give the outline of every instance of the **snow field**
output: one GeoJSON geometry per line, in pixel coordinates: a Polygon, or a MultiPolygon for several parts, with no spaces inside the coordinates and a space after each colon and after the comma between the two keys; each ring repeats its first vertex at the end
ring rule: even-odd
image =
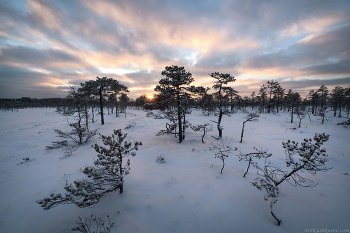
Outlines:
{"type": "MultiPolygon", "coordinates": [[[[244,153],[253,152],[253,147],[266,150],[273,154],[270,158],[274,164],[287,170],[282,142],[290,139],[298,142],[322,132],[330,134],[330,140],[324,144],[329,156],[328,166],[334,168],[326,172],[317,173],[314,177],[306,172],[302,175],[319,183],[315,188],[294,187],[286,183],[281,184],[280,195],[274,209],[282,219],[282,224],[278,227],[270,213],[269,202],[264,201],[265,191],[259,191],[250,184],[256,177],[256,169],[251,167],[246,178],[242,178],[248,163],[238,161],[234,152],[226,159],[223,174],[219,174],[222,164],[209,149],[211,145],[221,143],[210,135],[217,136],[217,130],[213,122],[213,131],[207,133],[204,139],[205,143],[201,143],[201,134],[187,129],[185,141],[179,145],[173,135],[155,136],[158,131],[165,128],[166,119],[154,119],[141,110],[128,110],[127,118],[106,115],[104,127],[97,118],[95,123],[90,123],[90,129],[97,129],[100,134],[110,135],[114,129],[121,128],[123,133],[128,133],[127,141],[139,141],[143,143],[135,157],[131,157],[130,174],[125,177],[124,194],[110,193],[93,208],[80,209],[74,205],[60,205],[45,212],[35,201],[49,195],[52,192],[64,192],[63,186],[85,176],[80,169],[91,165],[97,156],[91,144],[103,144],[98,137],[94,137],[89,144],[81,146],[69,157],[62,159],[64,153],[60,148],[46,153],[45,148],[54,140],[58,140],[53,129],[69,130],[66,118],[54,112],[54,109],[24,109],[17,112],[0,112],[0,197],[0,232],[68,232],[78,219],[88,217],[93,213],[105,220],[108,214],[115,224],[111,232],[147,232],[152,233],[179,232],[303,232],[307,229],[350,229],[350,142],[350,129],[335,124],[346,119],[331,118],[331,111],[325,124],[321,125],[319,117],[311,116],[312,122],[306,117],[298,128],[298,118],[292,125],[288,113],[272,114],[260,114],[259,122],[246,122],[243,143],[239,143],[242,124],[247,114],[239,113],[223,117],[223,142],[232,147],[237,147],[244,153]],[[155,161],[158,155],[165,157],[166,163],[160,164],[155,161]],[[128,129],[124,129],[127,124],[135,125],[128,129]],[[31,158],[25,162],[23,158],[31,158]]],[[[186,119],[194,125],[217,120],[215,116],[202,116],[200,111],[193,111],[186,119]]]]}

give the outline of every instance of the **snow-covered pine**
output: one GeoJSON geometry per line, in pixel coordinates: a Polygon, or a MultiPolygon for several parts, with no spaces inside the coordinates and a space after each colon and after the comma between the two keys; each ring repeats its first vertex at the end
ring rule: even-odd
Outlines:
{"type": "Polygon", "coordinates": [[[88,117],[89,115],[87,111],[86,104],[87,98],[79,89],[77,90],[72,86],[70,91],[65,99],[70,105],[68,109],[62,113],[67,119],[67,124],[71,127],[71,131],[65,132],[59,129],[53,129],[59,135],[57,136],[66,139],[70,140],[52,141],[52,146],[46,146],[46,151],[53,149],[64,147],[65,156],[71,155],[79,146],[86,143],[96,135],[97,130],[89,130],[88,125],[88,117]],[[72,118],[76,121],[73,123],[69,123],[69,118],[72,118]]]}
{"type": "Polygon", "coordinates": [[[66,184],[64,188],[66,191],[64,195],[51,193],[50,196],[37,201],[44,210],[48,210],[60,204],[74,204],[81,208],[93,206],[97,204],[101,199],[109,193],[119,190],[121,194],[123,191],[123,184],[124,182],[123,177],[129,173],[130,169],[130,159],[127,160],[125,165],[122,160],[130,155],[135,156],[136,154],[134,150],[138,150],[138,147],[143,144],[140,142],[136,142],[133,144],[124,140],[127,136],[127,134],[123,134],[119,128],[110,136],[100,135],[104,145],[109,146],[109,148],[106,148],[97,144],[94,145],[94,149],[98,152],[98,159],[94,162],[94,166],[86,167],[82,172],[87,175],[88,179],[76,180],[71,184],[66,184]]]}
{"type": "Polygon", "coordinates": [[[313,139],[309,138],[305,138],[300,147],[297,142],[288,140],[287,142],[282,142],[286,155],[286,163],[287,167],[291,167],[292,171],[285,171],[278,167],[273,166],[269,161],[265,160],[265,164],[263,168],[256,166],[258,170],[258,176],[252,184],[260,190],[265,189],[267,194],[264,199],[272,198],[270,206],[272,216],[277,220],[278,225],[281,225],[281,220],[276,214],[274,210],[274,205],[277,201],[277,198],[279,194],[279,185],[285,181],[289,182],[292,186],[310,187],[314,187],[317,185],[313,181],[303,177],[298,172],[308,171],[311,174],[315,174],[319,171],[327,171],[332,168],[325,167],[325,165],[328,160],[327,158],[326,149],[321,147],[323,143],[329,140],[329,136],[324,133],[320,134],[316,133],[313,139]],[[300,155],[297,159],[293,156],[300,155]]]}

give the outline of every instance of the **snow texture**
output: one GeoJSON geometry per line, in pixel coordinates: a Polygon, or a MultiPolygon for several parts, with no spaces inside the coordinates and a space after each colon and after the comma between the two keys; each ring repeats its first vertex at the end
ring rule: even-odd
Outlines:
{"type": "MultiPolygon", "coordinates": [[[[53,128],[69,130],[66,119],[48,107],[47,109],[27,109],[11,112],[0,112],[0,185],[1,189],[0,210],[0,232],[20,233],[25,232],[69,232],[78,220],[79,215],[83,220],[93,214],[104,219],[108,215],[115,224],[111,231],[120,233],[209,232],[271,232],[303,232],[307,229],[350,229],[350,143],[350,129],[336,123],[344,122],[347,118],[332,118],[332,112],[327,113],[327,121],[321,125],[321,117],[311,116],[312,122],[305,120],[300,128],[290,122],[290,113],[272,114],[260,114],[259,123],[247,125],[243,143],[239,143],[242,123],[247,115],[239,112],[221,120],[225,130],[222,141],[233,148],[237,147],[244,153],[254,152],[253,147],[263,150],[268,150],[272,155],[269,159],[276,166],[288,170],[282,142],[290,141],[301,142],[306,138],[311,138],[317,133],[325,133],[330,135],[329,140],[322,145],[327,149],[328,159],[327,165],[333,169],[313,175],[307,173],[303,175],[319,184],[313,188],[294,187],[288,183],[282,183],[279,192],[278,202],[272,207],[284,221],[278,227],[275,220],[270,213],[269,202],[264,201],[264,192],[257,189],[251,184],[257,176],[255,167],[251,167],[246,177],[242,177],[248,165],[235,156],[228,157],[225,161],[225,172],[220,174],[221,163],[208,148],[220,142],[210,136],[216,136],[217,132],[209,132],[204,144],[201,140],[202,132],[187,131],[185,141],[179,144],[173,135],[154,136],[169,122],[165,119],[153,119],[140,110],[128,110],[126,118],[105,114],[105,126],[98,121],[89,124],[91,130],[97,129],[102,135],[110,135],[114,129],[122,129],[129,124],[135,125],[127,130],[127,141],[140,141],[144,144],[137,152],[137,156],[131,158],[131,173],[125,177],[124,194],[110,193],[93,208],[78,208],[74,205],[59,205],[45,212],[35,201],[53,194],[63,193],[66,184],[85,177],[81,170],[86,166],[92,166],[98,155],[90,145],[103,144],[99,138],[95,137],[85,145],[80,146],[71,156],[63,158],[64,152],[61,148],[46,152],[44,148],[57,138],[53,128]],[[167,162],[162,164],[154,162],[159,154],[165,154],[167,162]]],[[[193,126],[218,119],[214,116],[202,116],[201,111],[194,111],[186,118],[193,126]]],[[[256,160],[262,167],[264,161],[256,160]]]]}

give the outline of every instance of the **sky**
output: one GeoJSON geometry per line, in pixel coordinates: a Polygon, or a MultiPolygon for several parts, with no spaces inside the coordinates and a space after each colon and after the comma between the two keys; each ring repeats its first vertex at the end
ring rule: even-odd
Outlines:
{"type": "Polygon", "coordinates": [[[278,81],[284,89],[298,91],[304,98],[312,88],[317,90],[324,83],[330,90],[337,86],[350,87],[350,0],[343,0],[295,0],[291,1],[267,0],[112,0],[89,1],[83,0],[46,0],[0,0],[0,98],[15,98],[26,97],[37,98],[64,97],[71,86],[78,86],[86,81],[102,77],[113,78],[130,88],[129,96],[134,99],[143,94],[152,95],[154,88],[162,77],[161,72],[167,66],[176,65],[185,67],[186,71],[191,72],[194,79],[193,85],[211,87],[215,80],[208,75],[213,72],[228,73],[235,77],[236,81],[230,84],[242,97],[258,91],[263,84],[270,80],[278,81]]]}

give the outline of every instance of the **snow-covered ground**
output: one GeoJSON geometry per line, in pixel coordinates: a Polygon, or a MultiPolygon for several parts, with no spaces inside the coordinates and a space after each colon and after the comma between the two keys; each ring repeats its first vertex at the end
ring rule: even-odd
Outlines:
{"type": "MultiPolygon", "coordinates": [[[[90,146],[96,143],[103,145],[98,137],[93,138],[89,144],[82,146],[71,156],[62,159],[64,152],[60,149],[45,152],[45,146],[51,145],[51,141],[57,139],[53,128],[68,130],[66,118],[58,114],[52,109],[26,109],[15,112],[0,112],[0,232],[37,232],[68,232],[78,219],[88,217],[93,213],[97,216],[107,220],[107,214],[115,224],[111,232],[125,233],[136,232],[144,233],[185,232],[270,232],[305,232],[335,230],[349,232],[350,226],[350,129],[336,124],[347,119],[330,117],[322,126],[319,117],[311,116],[312,122],[307,118],[303,119],[301,128],[297,128],[297,117],[292,125],[289,114],[260,114],[259,122],[246,122],[243,144],[239,143],[242,124],[246,114],[239,113],[223,118],[223,143],[238,148],[244,153],[254,152],[253,148],[266,149],[273,154],[270,158],[274,164],[287,170],[282,142],[289,139],[301,142],[305,138],[313,137],[315,133],[330,133],[330,140],[324,144],[329,156],[328,166],[334,168],[326,172],[317,173],[314,177],[307,173],[302,174],[319,183],[315,188],[294,187],[287,183],[283,183],[278,201],[275,206],[275,211],[282,219],[282,224],[278,227],[270,213],[269,202],[264,201],[265,191],[260,191],[250,184],[256,177],[256,169],[251,167],[247,176],[242,178],[248,163],[238,161],[234,152],[225,160],[226,164],[222,175],[220,171],[222,163],[208,147],[220,142],[211,137],[218,134],[216,129],[206,134],[205,143],[201,143],[201,134],[187,130],[185,141],[179,145],[173,135],[155,136],[158,131],[165,128],[166,120],[146,117],[146,113],[140,110],[129,110],[126,118],[106,115],[104,127],[99,121],[89,125],[103,135],[110,135],[114,129],[121,129],[128,134],[127,141],[140,141],[144,144],[131,159],[131,172],[125,177],[124,194],[114,193],[109,194],[94,207],[81,209],[73,205],[60,205],[46,212],[35,201],[47,196],[52,192],[64,192],[64,185],[84,176],[80,169],[92,165],[97,153],[90,146]],[[167,163],[161,164],[156,162],[157,155],[163,155],[167,163]],[[135,124],[132,128],[124,129],[127,124],[135,124]]],[[[188,120],[193,124],[206,123],[217,118],[202,116],[200,111],[193,111],[188,120]]]]}

